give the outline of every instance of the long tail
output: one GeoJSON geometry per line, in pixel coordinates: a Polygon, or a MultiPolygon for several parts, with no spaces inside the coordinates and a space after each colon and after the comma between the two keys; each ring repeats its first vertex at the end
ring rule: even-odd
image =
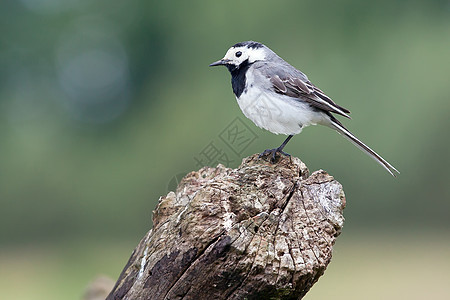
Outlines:
{"type": "Polygon", "coordinates": [[[400,174],[400,172],[378,154],[362,142],[356,137],[348,130],[336,119],[331,115],[331,123],[330,127],[336,130],[340,134],[346,138],[355,145],[371,157],[377,162],[385,168],[392,176],[396,177],[396,173],[400,174]]]}

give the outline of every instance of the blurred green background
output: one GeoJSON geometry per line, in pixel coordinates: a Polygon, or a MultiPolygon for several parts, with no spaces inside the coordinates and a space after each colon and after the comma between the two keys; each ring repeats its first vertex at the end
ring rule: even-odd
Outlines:
{"type": "Polygon", "coordinates": [[[228,48],[236,42],[251,40],[263,42],[304,73],[338,103],[352,111],[353,120],[342,120],[347,127],[400,170],[401,176],[394,178],[349,142],[327,128],[313,127],[306,129],[288,144],[286,151],[301,158],[311,170],[325,169],[343,184],[347,197],[346,222],[329,268],[305,299],[450,299],[450,200],[449,165],[450,141],[450,2],[446,0],[422,1],[237,1],[172,1],[2,0],[0,4],[0,287],[4,299],[80,299],[87,284],[99,274],[117,278],[133,249],[151,226],[151,212],[160,196],[173,189],[182,174],[199,168],[198,159],[209,145],[213,145],[228,157],[228,166],[237,167],[241,158],[280,144],[285,138],[259,129],[243,116],[232,93],[229,73],[224,69],[210,69],[208,64],[222,57],[228,48]],[[237,117],[258,137],[239,155],[228,149],[219,136],[237,117]]]}

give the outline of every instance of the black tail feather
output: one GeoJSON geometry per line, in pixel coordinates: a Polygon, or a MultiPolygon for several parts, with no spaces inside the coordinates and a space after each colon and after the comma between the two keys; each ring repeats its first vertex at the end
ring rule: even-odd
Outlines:
{"type": "Polygon", "coordinates": [[[355,145],[381,165],[393,176],[396,177],[397,174],[400,174],[400,172],[388,162],[384,159],[382,157],[361,141],[342,125],[343,124],[331,115],[331,127],[337,131],[340,134],[346,138],[355,145]]]}

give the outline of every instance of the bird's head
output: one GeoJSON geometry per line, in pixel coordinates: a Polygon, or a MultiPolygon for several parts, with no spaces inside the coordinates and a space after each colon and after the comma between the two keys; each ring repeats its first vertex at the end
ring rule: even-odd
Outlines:
{"type": "Polygon", "coordinates": [[[245,42],[237,43],[230,48],[222,59],[211,64],[208,66],[217,66],[222,65],[226,66],[229,70],[231,72],[240,68],[241,66],[246,65],[253,63],[257,61],[265,60],[268,54],[269,49],[267,47],[260,43],[252,41],[247,41],[245,42]]]}

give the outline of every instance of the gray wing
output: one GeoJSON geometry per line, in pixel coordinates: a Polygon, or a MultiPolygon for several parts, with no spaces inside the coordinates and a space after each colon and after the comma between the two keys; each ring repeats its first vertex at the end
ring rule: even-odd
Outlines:
{"type": "Polygon", "coordinates": [[[325,111],[335,113],[350,118],[349,114],[350,111],[338,105],[323,92],[309,81],[306,75],[296,69],[287,63],[283,61],[283,67],[266,65],[260,69],[265,69],[264,75],[268,77],[273,86],[275,92],[307,102],[312,106],[325,111]]]}

